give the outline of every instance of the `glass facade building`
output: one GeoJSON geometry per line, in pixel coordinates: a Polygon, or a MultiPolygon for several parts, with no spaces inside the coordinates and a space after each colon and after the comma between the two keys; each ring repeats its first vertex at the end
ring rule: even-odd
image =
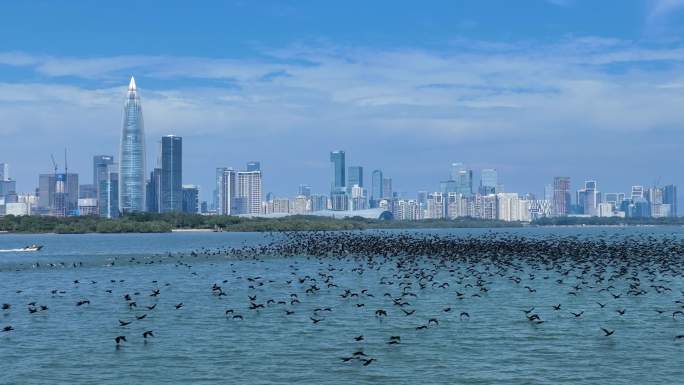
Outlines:
{"type": "Polygon", "coordinates": [[[339,191],[345,189],[345,182],[346,178],[345,171],[345,151],[335,151],[330,153],[330,162],[332,163],[333,173],[333,180],[331,188],[332,191],[339,191]]]}
{"type": "Polygon", "coordinates": [[[182,183],[182,138],[174,135],[162,136],[161,147],[161,161],[162,165],[161,170],[161,203],[160,212],[181,212],[183,200],[182,183]]]}
{"type": "Polygon", "coordinates": [[[119,176],[119,207],[121,212],[140,212],[145,211],[145,202],[146,198],[145,187],[145,144],[143,114],[140,96],[132,76],[129,86],[123,112],[123,122],[120,151],[119,176]]]}
{"type": "Polygon", "coordinates": [[[498,193],[497,188],[499,183],[498,180],[498,173],[496,169],[483,169],[481,173],[480,194],[485,195],[498,193]]]}
{"type": "Polygon", "coordinates": [[[348,169],[348,178],[347,189],[350,194],[353,186],[356,185],[360,187],[364,187],[363,178],[363,166],[350,166],[348,169]]]}
{"type": "Polygon", "coordinates": [[[371,189],[370,204],[372,208],[377,207],[377,203],[383,196],[383,174],[381,170],[375,170],[371,173],[371,189]]]}

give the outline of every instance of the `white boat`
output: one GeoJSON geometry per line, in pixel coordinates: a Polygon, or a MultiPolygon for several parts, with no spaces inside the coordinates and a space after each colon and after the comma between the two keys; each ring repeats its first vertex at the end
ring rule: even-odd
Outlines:
{"type": "Polygon", "coordinates": [[[29,245],[31,246],[26,246],[22,248],[14,249],[8,249],[0,250],[0,252],[35,252],[39,251],[44,247],[41,245],[29,245]]]}

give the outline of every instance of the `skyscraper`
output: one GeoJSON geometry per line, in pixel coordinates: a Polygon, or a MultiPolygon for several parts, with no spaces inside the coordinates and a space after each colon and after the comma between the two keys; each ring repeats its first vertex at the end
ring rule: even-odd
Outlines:
{"type": "Polygon", "coordinates": [[[392,178],[390,177],[383,177],[382,182],[383,198],[391,199],[393,194],[392,182],[392,178]]]}
{"type": "Polygon", "coordinates": [[[249,161],[247,164],[246,172],[247,171],[261,171],[260,166],[260,161],[249,161]]]}
{"type": "Polygon", "coordinates": [[[383,196],[383,191],[382,187],[383,175],[382,171],[377,169],[372,172],[371,188],[370,205],[373,209],[377,207],[377,203],[383,196]]]}
{"type": "Polygon", "coordinates": [[[304,184],[300,184],[298,190],[298,195],[306,197],[310,197],[311,195],[312,190],[310,185],[304,184]]]}
{"type": "Polygon", "coordinates": [[[595,180],[585,181],[585,187],[577,191],[577,204],[580,208],[583,214],[587,215],[596,216],[598,215],[597,211],[598,205],[601,201],[600,197],[600,193],[597,189],[597,184],[595,180]]]}
{"type": "Polygon", "coordinates": [[[182,185],[182,211],[185,213],[198,213],[200,208],[199,205],[199,187],[195,185],[182,185]]]}
{"type": "Polygon", "coordinates": [[[481,172],[481,179],[479,192],[483,195],[494,194],[498,192],[498,171],[495,169],[483,169],[481,172]]]}
{"type": "Polygon", "coordinates": [[[5,163],[0,163],[0,181],[10,180],[9,168],[9,164],[5,163]]]}
{"type": "Polygon", "coordinates": [[[146,211],[156,213],[160,212],[161,206],[161,191],[162,181],[161,183],[162,169],[160,168],[154,168],[150,174],[150,178],[147,183],[146,188],[146,211]]]}
{"type": "Polygon", "coordinates": [[[123,123],[120,150],[119,179],[119,205],[121,212],[139,212],[145,210],[145,201],[146,197],[145,190],[145,143],[143,114],[140,96],[134,78],[131,77],[123,112],[123,123]]]}
{"type": "Polygon", "coordinates": [[[451,165],[450,176],[450,180],[452,180],[457,181],[461,172],[466,171],[465,167],[463,163],[458,162],[456,163],[452,163],[451,165]]]}
{"type": "Polygon", "coordinates": [[[663,186],[662,193],[662,199],[664,204],[670,204],[670,215],[674,217],[678,216],[677,211],[677,189],[676,185],[672,185],[663,186]]]}
{"type": "Polygon", "coordinates": [[[105,173],[106,177],[100,180],[100,184],[98,188],[98,209],[100,217],[111,218],[115,218],[119,216],[118,191],[119,184],[118,181],[118,165],[115,163],[108,165],[105,173]]]}
{"type": "Polygon", "coordinates": [[[356,185],[359,187],[364,187],[363,178],[363,166],[349,166],[348,169],[348,178],[347,189],[348,193],[351,193],[351,189],[356,185]]]}
{"type": "Polygon", "coordinates": [[[571,201],[570,188],[570,177],[555,177],[553,185],[554,190],[553,199],[553,208],[555,216],[565,216],[569,214],[571,201]]]}
{"type": "Polygon", "coordinates": [[[335,151],[330,153],[330,160],[332,164],[333,178],[331,185],[331,194],[330,196],[332,204],[332,210],[341,211],[346,210],[348,205],[347,199],[347,195],[345,187],[346,180],[345,167],[345,152],[340,150],[341,151],[335,151]]]}
{"type": "Polygon", "coordinates": [[[109,165],[113,164],[114,160],[114,157],[110,155],[94,155],[93,158],[93,184],[96,189],[99,184],[100,180],[107,178],[108,168],[109,165]]]}
{"type": "Polygon", "coordinates": [[[162,136],[161,149],[161,203],[160,212],[182,212],[182,196],[182,138],[174,135],[162,136]]]}
{"type": "Polygon", "coordinates": [[[221,173],[219,180],[218,196],[219,200],[217,210],[218,215],[234,215],[238,213],[236,209],[236,173],[232,168],[217,168],[217,175],[220,169],[221,173]]]}
{"type": "Polygon", "coordinates": [[[334,151],[330,153],[330,162],[332,163],[333,179],[331,189],[333,191],[339,191],[345,189],[345,183],[346,179],[345,174],[345,152],[340,150],[341,151],[334,151]]]}

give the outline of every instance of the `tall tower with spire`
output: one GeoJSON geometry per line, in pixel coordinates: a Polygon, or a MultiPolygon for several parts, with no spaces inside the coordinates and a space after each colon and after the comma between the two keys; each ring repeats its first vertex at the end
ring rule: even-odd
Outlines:
{"type": "Polygon", "coordinates": [[[146,173],[145,162],[146,157],[144,128],[142,107],[139,93],[134,78],[131,77],[123,112],[123,124],[120,148],[119,177],[119,209],[122,213],[131,212],[140,212],[145,211],[145,200],[146,196],[145,189],[145,177],[146,173]]]}

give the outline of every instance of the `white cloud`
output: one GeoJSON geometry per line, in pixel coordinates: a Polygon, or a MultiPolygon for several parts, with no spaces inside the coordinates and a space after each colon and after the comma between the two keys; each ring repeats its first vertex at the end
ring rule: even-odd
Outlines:
{"type": "MultiPolygon", "coordinates": [[[[127,76],[134,73],[142,92],[148,138],[172,132],[189,138],[185,145],[202,147],[188,161],[201,162],[209,179],[211,167],[222,164],[239,165],[231,159],[263,158],[268,161],[274,152],[288,151],[288,163],[274,164],[273,174],[286,175],[288,168],[306,167],[331,148],[346,147],[351,154],[384,153],[398,166],[420,160],[438,162],[437,157],[457,157],[441,160],[445,163],[460,158],[483,156],[496,162],[527,157],[564,139],[568,149],[580,145],[596,150],[610,148],[610,143],[582,140],[588,137],[626,137],[680,127],[684,120],[682,88],[683,47],[655,48],[612,39],[581,38],[550,44],[523,43],[504,47],[472,41],[467,48],[438,52],[409,49],[379,50],[333,46],[298,46],[263,52],[264,58],[244,60],[191,57],[129,56],[86,58],[32,56],[24,53],[0,53],[0,64],[30,68],[47,78],[42,83],[0,82],[0,137],[29,131],[37,144],[48,146],[65,137],[111,143],[111,152],[115,152],[127,76]],[[90,87],[62,84],[74,77],[83,79],[90,87]],[[418,151],[418,159],[399,159],[407,151],[418,151]],[[642,62],[668,65],[643,67],[642,62]],[[517,143],[520,147],[513,151],[508,144],[517,143]],[[481,147],[482,154],[470,153],[481,147]],[[114,79],[121,85],[112,87],[114,79]],[[479,148],[474,143],[487,143],[479,148]]],[[[14,151],[7,142],[0,143],[0,153],[14,151]]],[[[563,155],[564,147],[548,157],[563,155]]],[[[379,156],[365,161],[381,163],[379,156]]]]}

